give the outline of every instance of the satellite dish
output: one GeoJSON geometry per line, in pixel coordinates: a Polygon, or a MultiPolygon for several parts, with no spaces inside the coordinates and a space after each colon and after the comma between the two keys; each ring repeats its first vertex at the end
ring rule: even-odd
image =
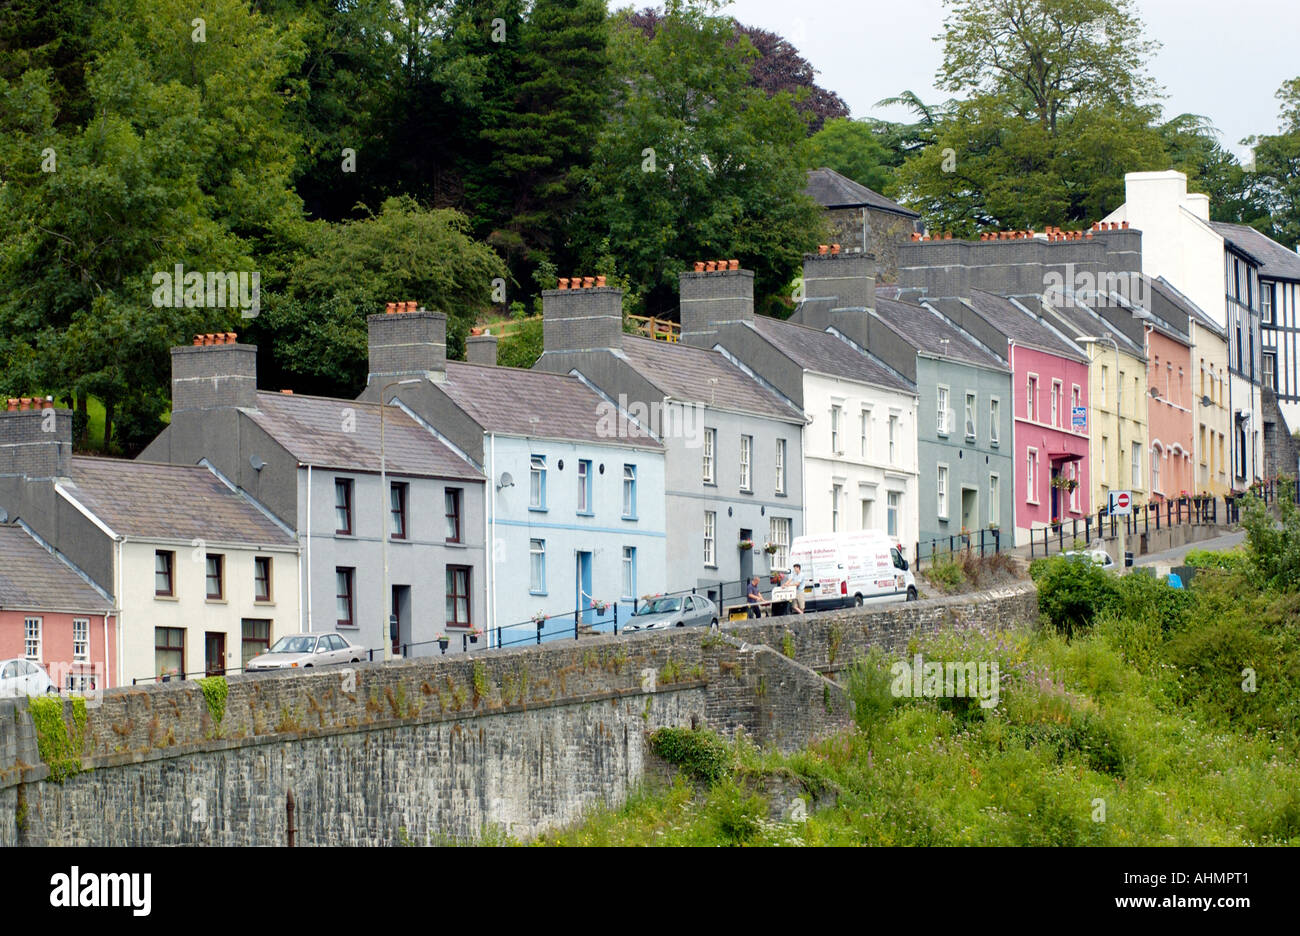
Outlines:
{"type": "Polygon", "coordinates": [[[266,462],[256,454],[252,454],[249,459],[249,463],[254,470],[260,472],[265,467],[266,462]]]}
{"type": "Polygon", "coordinates": [[[1209,396],[1203,396],[1200,401],[1202,406],[1208,407],[1212,405],[1213,402],[1209,396]]]}
{"type": "Polygon", "coordinates": [[[501,490],[505,488],[514,486],[514,481],[512,475],[508,472],[503,472],[497,484],[497,490],[501,490]]]}

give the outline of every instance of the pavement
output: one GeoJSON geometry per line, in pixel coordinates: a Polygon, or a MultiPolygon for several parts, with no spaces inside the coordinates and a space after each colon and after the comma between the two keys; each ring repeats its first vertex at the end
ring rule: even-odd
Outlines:
{"type": "Polygon", "coordinates": [[[1187,553],[1192,550],[1204,550],[1219,551],[1231,549],[1244,541],[1246,535],[1243,530],[1206,540],[1188,543],[1175,549],[1145,555],[1135,558],[1135,566],[1163,565],[1172,566],[1183,565],[1187,553]]]}

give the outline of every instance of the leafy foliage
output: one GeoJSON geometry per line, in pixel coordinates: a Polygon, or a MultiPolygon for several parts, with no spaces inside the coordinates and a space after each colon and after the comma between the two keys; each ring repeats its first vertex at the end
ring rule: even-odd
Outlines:
{"type": "Polygon", "coordinates": [[[712,731],[670,727],[657,729],[649,736],[650,750],[669,763],[680,767],[691,776],[708,783],[716,783],[728,776],[731,768],[731,754],[724,741],[712,731]]]}
{"type": "Polygon", "coordinates": [[[36,732],[38,751],[42,759],[48,766],[51,780],[59,782],[80,772],[87,717],[85,699],[74,696],[70,702],[73,719],[71,729],[64,719],[64,699],[54,696],[29,698],[28,705],[36,732]]]}
{"type": "Polygon", "coordinates": [[[1280,497],[1275,501],[1279,514],[1276,520],[1260,498],[1250,496],[1245,503],[1241,522],[1246,531],[1251,563],[1259,582],[1266,587],[1284,591],[1300,590],[1300,508],[1288,497],[1280,497]]]}
{"type": "Polygon", "coordinates": [[[215,726],[220,726],[224,718],[229,687],[226,678],[220,675],[205,677],[198,680],[209,713],[215,726]]]}

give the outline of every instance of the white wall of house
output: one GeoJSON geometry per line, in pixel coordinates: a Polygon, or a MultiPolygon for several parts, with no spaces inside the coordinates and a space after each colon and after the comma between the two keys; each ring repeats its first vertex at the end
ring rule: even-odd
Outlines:
{"type": "Polygon", "coordinates": [[[300,629],[298,548],[281,546],[269,550],[209,542],[128,539],[120,544],[120,568],[116,569],[121,585],[120,597],[122,637],[123,682],[129,686],[132,679],[148,680],[158,676],[155,650],[158,627],[184,631],[184,670],[192,674],[205,669],[205,634],[224,634],[227,668],[240,668],[243,619],[270,620],[270,641],[300,629]],[[155,563],[157,551],[173,553],[173,596],[156,595],[155,563]],[[254,557],[271,558],[271,600],[263,603],[255,599],[254,557]],[[224,597],[215,600],[207,597],[207,555],[222,556],[224,597]]]}
{"type": "Polygon", "coordinates": [[[891,493],[897,501],[897,526],[893,535],[906,546],[915,542],[918,532],[917,399],[915,395],[805,371],[804,380],[804,409],[812,419],[804,434],[805,506],[805,527],[811,535],[837,530],[854,531],[866,528],[887,530],[891,493]],[[895,420],[893,454],[891,459],[889,437],[891,417],[895,420]],[[838,408],[839,431],[833,434],[834,409],[838,408]],[[864,412],[867,416],[865,445],[862,420],[864,412]]]}
{"type": "Polygon", "coordinates": [[[1172,170],[1157,172],[1138,172],[1125,174],[1126,201],[1102,221],[1125,222],[1142,232],[1142,272],[1154,277],[1162,276],[1193,301],[1220,325],[1226,327],[1226,308],[1222,273],[1224,240],[1209,224],[1209,204],[1207,195],[1188,193],[1186,174],[1172,170]]]}

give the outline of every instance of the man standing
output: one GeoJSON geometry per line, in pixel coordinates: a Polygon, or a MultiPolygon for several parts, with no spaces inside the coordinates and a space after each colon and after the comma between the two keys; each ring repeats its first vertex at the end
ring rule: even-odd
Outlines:
{"type": "Polygon", "coordinates": [[[804,581],[800,563],[795,563],[792,568],[792,572],[787,584],[795,587],[795,593],[792,604],[795,613],[801,614],[805,613],[804,586],[804,581]]]}
{"type": "Polygon", "coordinates": [[[759,580],[757,576],[753,576],[750,581],[747,590],[746,600],[750,606],[748,609],[748,617],[753,618],[761,617],[761,608],[762,596],[759,586],[759,580]]]}

